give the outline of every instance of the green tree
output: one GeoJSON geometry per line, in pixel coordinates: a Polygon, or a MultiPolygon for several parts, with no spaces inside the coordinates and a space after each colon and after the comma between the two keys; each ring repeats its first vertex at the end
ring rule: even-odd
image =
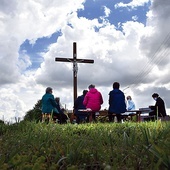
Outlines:
{"type": "Polygon", "coordinates": [[[0,124],[4,124],[4,121],[2,120],[0,120],[0,124]]]}
{"type": "Polygon", "coordinates": [[[41,109],[42,101],[40,100],[39,99],[35,105],[31,111],[30,109],[27,113],[26,111],[26,115],[24,116],[24,120],[29,121],[34,121],[38,122],[41,121],[42,112],[41,109]]]}

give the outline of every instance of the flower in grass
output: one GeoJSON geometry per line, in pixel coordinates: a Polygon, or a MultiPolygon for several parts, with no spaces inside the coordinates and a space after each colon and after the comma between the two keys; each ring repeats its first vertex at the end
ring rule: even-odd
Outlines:
{"type": "Polygon", "coordinates": [[[95,155],[91,154],[90,153],[90,157],[93,157],[95,155]]]}
{"type": "Polygon", "coordinates": [[[110,165],[106,165],[104,169],[105,170],[111,170],[111,166],[110,165]]]}

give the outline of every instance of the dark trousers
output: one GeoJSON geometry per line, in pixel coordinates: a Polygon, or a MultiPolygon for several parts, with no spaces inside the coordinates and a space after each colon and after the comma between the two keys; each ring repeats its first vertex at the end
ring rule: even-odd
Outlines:
{"type": "Polygon", "coordinates": [[[77,124],[87,122],[88,116],[89,115],[82,115],[84,116],[80,115],[75,115],[76,117],[76,123],[79,123],[77,124]]]}
{"type": "Polygon", "coordinates": [[[54,114],[53,116],[53,120],[55,122],[58,118],[58,123],[63,124],[63,123],[67,123],[67,119],[68,119],[66,115],[62,113],[58,114],[54,114]]]}
{"type": "Polygon", "coordinates": [[[111,113],[109,112],[108,114],[109,122],[113,122],[116,115],[117,119],[117,122],[121,122],[122,118],[121,114],[117,114],[111,113]]]}
{"type": "Polygon", "coordinates": [[[96,122],[96,114],[95,113],[97,112],[89,112],[88,116],[87,117],[87,122],[92,122],[92,121],[96,122]]]}

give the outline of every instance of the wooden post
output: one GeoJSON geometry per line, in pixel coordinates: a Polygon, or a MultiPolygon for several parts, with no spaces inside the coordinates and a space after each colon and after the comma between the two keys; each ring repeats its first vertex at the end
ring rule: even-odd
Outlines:
{"type": "Polygon", "coordinates": [[[74,103],[77,97],[77,74],[78,70],[77,61],[76,62],[77,58],[77,53],[76,44],[74,41],[73,46],[73,78],[74,82],[73,80],[73,85],[74,91],[73,89],[74,93],[74,103]]]}

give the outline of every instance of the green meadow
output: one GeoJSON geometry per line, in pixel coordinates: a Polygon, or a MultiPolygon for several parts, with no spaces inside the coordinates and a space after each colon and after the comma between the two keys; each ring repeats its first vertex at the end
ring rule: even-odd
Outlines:
{"type": "Polygon", "coordinates": [[[1,123],[0,126],[0,169],[3,170],[118,170],[159,170],[170,169],[170,121],[166,122],[157,121],[153,122],[140,122],[142,123],[129,122],[120,124],[118,123],[99,123],[73,124],[69,123],[64,125],[51,123],[41,123],[22,121],[22,122],[9,125],[1,123]]]}

